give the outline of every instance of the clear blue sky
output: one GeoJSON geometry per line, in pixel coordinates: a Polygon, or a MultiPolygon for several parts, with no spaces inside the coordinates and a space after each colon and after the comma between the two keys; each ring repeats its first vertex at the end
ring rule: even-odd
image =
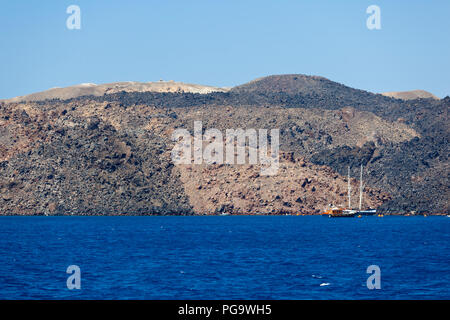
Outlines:
{"type": "Polygon", "coordinates": [[[2,0],[0,4],[0,98],[7,98],[43,90],[57,86],[61,87],[86,82],[100,83],[120,81],[156,81],[160,79],[221,86],[234,86],[265,75],[289,73],[320,75],[353,87],[376,92],[424,89],[442,97],[450,94],[450,0],[391,0],[351,1],[322,0],[268,1],[264,0],[188,1],[152,0],[142,1],[86,0],[10,1],[2,0]],[[66,9],[71,3],[81,7],[81,30],[67,30],[66,25],[66,9]],[[371,3],[381,7],[381,30],[367,30],[366,25],[366,9],[371,3]]]}

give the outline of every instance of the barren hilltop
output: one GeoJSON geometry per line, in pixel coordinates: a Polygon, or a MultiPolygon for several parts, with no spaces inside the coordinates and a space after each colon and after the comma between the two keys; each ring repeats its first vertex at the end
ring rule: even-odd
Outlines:
{"type": "MultiPolygon", "coordinates": [[[[347,166],[351,166],[352,177],[358,177],[360,163],[365,166],[364,206],[378,207],[381,212],[399,214],[414,212],[449,213],[448,156],[448,113],[450,97],[440,100],[430,99],[400,100],[348,87],[321,77],[301,75],[278,75],[261,78],[228,90],[204,86],[158,83],[148,86],[135,83],[120,85],[86,85],[80,90],[70,89],[65,96],[63,91],[25,96],[32,99],[0,102],[0,214],[102,214],[215,214],[219,213],[248,214],[321,213],[329,204],[346,205],[347,166]],[[257,165],[174,165],[170,156],[174,143],[170,137],[175,128],[184,128],[193,134],[193,121],[203,121],[203,128],[233,128],[280,129],[280,169],[275,176],[260,176],[257,165]]],[[[352,178],[353,202],[357,200],[358,180],[352,178]]]]}
{"type": "Polygon", "coordinates": [[[122,82],[118,82],[103,84],[86,83],[62,88],[52,88],[48,90],[23,96],[15,97],[10,99],[0,100],[6,102],[25,102],[49,100],[56,99],[60,99],[64,100],[84,96],[101,96],[105,94],[110,94],[120,92],[184,92],[205,94],[213,92],[225,92],[229,89],[195,84],[189,84],[181,82],[167,81],[161,81],[155,82],[138,82],[132,81],[122,82]]]}
{"type": "Polygon", "coordinates": [[[395,98],[398,99],[408,100],[421,99],[419,98],[426,99],[430,98],[433,99],[438,100],[440,99],[431,93],[423,90],[413,90],[411,91],[392,92],[388,92],[382,93],[382,95],[395,98]]]}

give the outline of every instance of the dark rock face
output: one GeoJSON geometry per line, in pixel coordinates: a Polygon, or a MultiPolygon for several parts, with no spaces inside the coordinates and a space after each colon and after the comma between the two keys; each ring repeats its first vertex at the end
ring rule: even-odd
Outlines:
{"type": "Polygon", "coordinates": [[[138,135],[119,132],[113,127],[95,117],[86,119],[71,118],[76,126],[45,130],[41,130],[45,137],[28,152],[20,153],[6,161],[1,162],[0,173],[3,182],[0,186],[2,193],[7,199],[0,200],[1,213],[16,214],[66,214],[89,215],[118,214],[191,214],[192,210],[185,195],[178,176],[171,171],[173,167],[168,158],[163,155],[166,147],[165,142],[150,133],[138,135]]]}
{"type": "MultiPolygon", "coordinates": [[[[0,103],[0,214],[190,214],[194,212],[179,173],[170,160],[171,141],[170,134],[174,128],[185,127],[191,131],[193,120],[203,120],[206,126],[223,130],[227,128],[280,128],[280,148],[287,156],[288,163],[299,156],[316,165],[331,167],[329,175],[347,175],[347,165],[352,166],[352,176],[358,178],[360,164],[365,164],[365,185],[388,192],[391,197],[384,197],[380,210],[390,213],[424,212],[449,213],[448,144],[449,137],[448,114],[450,97],[441,100],[425,99],[403,101],[347,87],[324,78],[299,75],[266,77],[234,88],[229,92],[217,92],[206,94],[181,93],[123,92],[96,97],[82,97],[65,101],[55,100],[24,104],[0,103]]],[[[292,195],[292,201],[280,202],[288,208],[308,202],[308,195],[313,199],[322,190],[312,187],[305,196],[292,195]]],[[[239,202],[217,203],[217,212],[239,211],[239,202]]]]}
{"type": "Polygon", "coordinates": [[[344,147],[316,152],[310,159],[315,163],[328,165],[344,175],[348,165],[356,168],[355,174],[360,163],[365,165],[369,173],[365,178],[368,185],[376,185],[392,194],[394,198],[380,206],[381,211],[391,213],[415,211],[419,212],[436,212],[445,213],[450,211],[449,202],[449,172],[448,168],[449,142],[448,111],[450,106],[449,99],[434,102],[430,99],[421,99],[404,104],[403,110],[394,107],[391,114],[383,110],[382,116],[391,120],[398,119],[401,115],[405,122],[415,129],[421,136],[414,139],[396,144],[390,143],[378,148],[371,144],[365,145],[361,148],[355,147],[344,147]]]}

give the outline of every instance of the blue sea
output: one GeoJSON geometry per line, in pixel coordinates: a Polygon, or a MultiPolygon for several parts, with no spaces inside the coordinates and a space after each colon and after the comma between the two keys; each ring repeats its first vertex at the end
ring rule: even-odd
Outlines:
{"type": "Polygon", "coordinates": [[[373,217],[334,219],[318,216],[270,216],[124,217],[0,217],[0,299],[450,299],[450,217],[373,217]],[[69,290],[65,282],[70,275],[65,272],[70,264],[80,267],[81,289],[69,290]],[[366,269],[373,264],[380,268],[380,289],[369,290],[366,283],[370,275],[366,269]]]}

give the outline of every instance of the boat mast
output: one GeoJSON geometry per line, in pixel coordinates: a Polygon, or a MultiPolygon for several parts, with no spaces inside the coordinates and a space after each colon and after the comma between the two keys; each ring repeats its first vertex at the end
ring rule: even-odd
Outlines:
{"type": "Polygon", "coordinates": [[[363,185],[362,177],[363,173],[363,166],[361,163],[360,179],[360,191],[359,204],[359,208],[360,212],[362,208],[362,201],[363,185]]]}
{"type": "Polygon", "coordinates": [[[350,176],[350,166],[348,166],[348,208],[351,209],[351,193],[350,176]]]}

